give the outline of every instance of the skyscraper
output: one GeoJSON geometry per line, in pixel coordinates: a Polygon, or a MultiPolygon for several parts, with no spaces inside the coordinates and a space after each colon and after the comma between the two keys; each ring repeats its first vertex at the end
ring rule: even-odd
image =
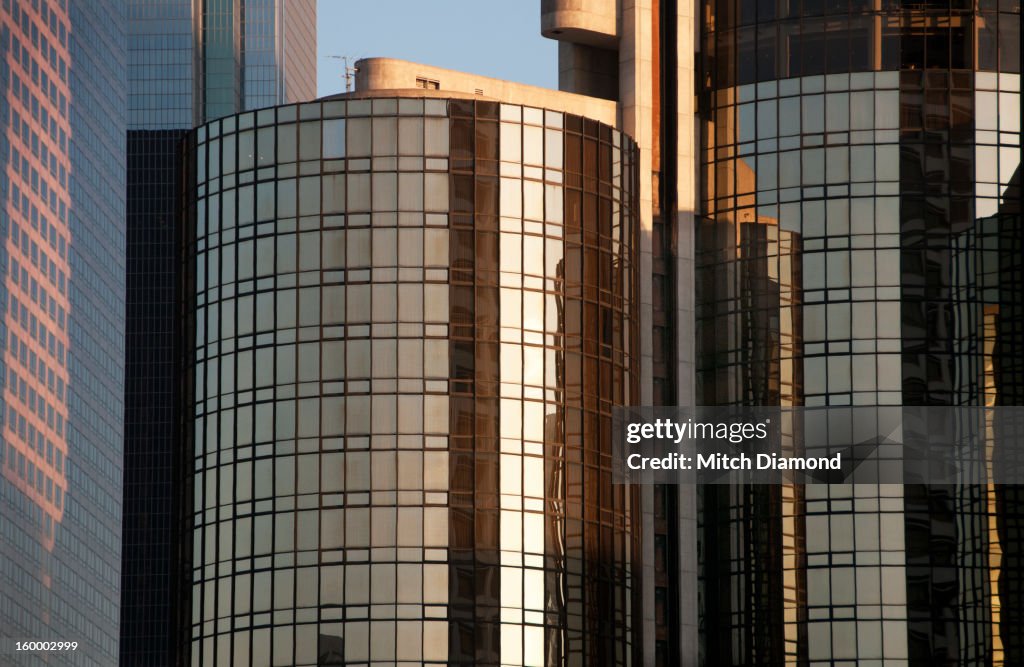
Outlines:
{"type": "Polygon", "coordinates": [[[314,98],[316,93],[316,6],[312,0],[287,1],[261,0],[129,0],[129,117],[132,130],[189,129],[208,120],[244,110],[314,98]]]}
{"type": "MultiPolygon", "coordinates": [[[[695,26],[700,8],[684,0],[625,0],[619,3],[603,0],[544,0],[541,4],[541,27],[543,35],[559,41],[559,89],[615,101],[620,129],[634,138],[639,147],[640,295],[641,405],[694,405],[696,400],[695,367],[694,235],[698,213],[697,205],[695,73],[695,26]]],[[[639,489],[646,530],[640,537],[642,570],[638,598],[642,611],[642,658],[645,664],[696,664],[698,653],[697,495],[693,486],[646,486],[639,489]]]]}
{"type": "MultiPolygon", "coordinates": [[[[702,223],[699,230],[700,328],[722,332],[714,339],[702,336],[701,399],[708,402],[802,405],[1012,405],[1018,380],[997,370],[1012,367],[1024,351],[1014,337],[1016,276],[992,269],[1013,252],[1012,236],[994,232],[1019,227],[1019,189],[1012,187],[1020,167],[1019,5],[894,4],[882,5],[805,5],[798,18],[792,5],[733,13],[709,7],[703,34],[702,223]]],[[[1019,509],[997,501],[995,488],[799,487],[758,497],[718,494],[705,523],[719,535],[736,535],[752,520],[776,526],[708,560],[707,579],[723,590],[746,590],[752,603],[741,608],[719,598],[706,650],[729,659],[926,661],[944,659],[956,664],[1017,664],[1020,660],[1014,637],[1020,635],[1013,569],[1001,563],[1003,549],[1018,550],[1020,535],[1003,529],[1019,509]]]]}
{"type": "Polygon", "coordinates": [[[186,446],[195,492],[190,515],[192,617],[186,633],[192,664],[333,665],[376,662],[426,664],[632,664],[639,651],[635,560],[639,523],[635,490],[611,484],[610,408],[638,400],[637,155],[633,141],[614,128],[615,106],[609,102],[398,61],[360,60],[357,93],[234,115],[200,126],[190,137],[186,185],[186,329],[194,332],[185,351],[186,413],[193,423],[186,446]]]}
{"type": "Polygon", "coordinates": [[[176,538],[178,490],[186,481],[177,464],[182,424],[178,404],[180,253],[180,148],[186,132],[207,120],[253,108],[312,98],[315,94],[315,1],[276,2],[272,0],[133,0],[128,3],[129,95],[127,237],[128,265],[125,449],[125,514],[121,659],[127,664],[152,665],[171,664],[179,599],[184,580],[176,568],[180,544],[176,538]]]}
{"type": "MultiPolygon", "coordinates": [[[[1017,252],[1020,221],[1020,3],[622,2],[552,0],[542,3],[543,33],[560,41],[560,87],[620,101],[622,129],[636,137],[653,198],[641,211],[642,228],[651,230],[650,262],[641,266],[654,336],[642,340],[645,395],[653,403],[807,406],[884,405],[1011,405],[1019,402],[1020,319],[1017,252]]],[[[694,499],[683,489],[654,489],[656,515],[668,503],[679,519],[664,522],[674,576],[648,578],[665,608],[653,630],[657,659],[712,664],[1016,664],[1020,662],[1019,513],[1012,488],[832,487],[706,488],[694,499]],[[701,642],[684,639],[698,618],[701,642]],[[675,577],[679,594],[656,592],[675,577]]],[[[657,530],[642,539],[656,552],[662,548],[657,530]]]]}
{"type": "Polygon", "coordinates": [[[670,0],[544,0],[543,33],[559,41],[560,94],[424,66],[377,59],[362,61],[354,95],[225,116],[190,135],[183,183],[185,227],[181,362],[189,503],[183,514],[190,614],[181,630],[189,657],[205,665],[234,659],[294,664],[409,661],[414,663],[804,665],[1017,664],[1022,661],[1019,490],[1006,487],[843,486],[617,487],[608,478],[607,416],[614,405],[1007,405],[1020,400],[1019,4],[693,3],[670,0]]]}
{"type": "Polygon", "coordinates": [[[61,0],[4,0],[0,14],[0,95],[3,101],[0,113],[0,228],[4,277],[2,288],[2,445],[0,449],[0,623],[6,661],[27,662],[35,658],[14,653],[13,640],[75,641],[76,651],[49,653],[50,664],[108,665],[117,660],[121,518],[124,285],[124,174],[126,50],[122,4],[100,0],[84,3],[61,0]]]}

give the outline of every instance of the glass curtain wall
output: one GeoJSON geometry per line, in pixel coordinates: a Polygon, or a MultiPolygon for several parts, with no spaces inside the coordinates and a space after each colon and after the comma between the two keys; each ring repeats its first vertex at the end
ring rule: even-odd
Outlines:
{"type": "MultiPolygon", "coordinates": [[[[1019,303],[1020,3],[735,2],[724,0],[703,5],[701,87],[701,212],[698,234],[698,397],[704,404],[805,405],[1004,405],[1019,403],[1021,341],[1019,303]]],[[[835,486],[707,489],[702,494],[703,654],[708,664],[922,664],[944,660],[963,665],[1014,664],[1020,661],[1019,583],[1011,571],[1019,562],[1019,504],[1016,489],[835,486]]]]}
{"type": "Polygon", "coordinates": [[[178,565],[180,510],[177,502],[183,474],[178,462],[180,410],[180,312],[181,242],[178,226],[182,187],[181,150],[186,134],[195,126],[213,118],[315,96],[316,0],[130,0],[127,4],[129,93],[128,97],[127,288],[124,534],[122,556],[121,663],[141,666],[173,664],[179,624],[180,581],[191,576],[178,565]]]}
{"type": "Polygon", "coordinates": [[[374,663],[535,665],[580,660],[582,664],[628,664],[638,651],[633,597],[637,530],[634,491],[611,484],[610,407],[638,400],[636,149],[631,140],[607,126],[574,115],[493,102],[436,98],[352,98],[259,110],[208,123],[191,135],[186,214],[186,320],[194,341],[184,362],[191,389],[186,407],[193,506],[188,516],[192,545],[191,664],[320,665],[374,663]]]}
{"type": "Polygon", "coordinates": [[[124,319],[125,107],[126,70],[125,15],[120,3],[98,0],[94,2],[3,0],[0,6],[0,234],[5,241],[0,245],[0,386],[0,627],[6,660],[37,660],[48,664],[107,665],[117,662],[121,517],[124,319]],[[75,651],[15,655],[16,640],[78,641],[75,651]]]}

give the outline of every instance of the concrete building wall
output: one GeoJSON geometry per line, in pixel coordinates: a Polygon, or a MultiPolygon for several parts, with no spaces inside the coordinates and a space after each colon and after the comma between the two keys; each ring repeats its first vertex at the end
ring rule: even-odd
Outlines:
{"type": "Polygon", "coordinates": [[[618,127],[615,102],[583,95],[549,89],[406,61],[388,58],[367,58],[359,60],[356,64],[355,88],[357,93],[380,91],[438,91],[441,96],[451,93],[476,96],[482,99],[517,104],[529,104],[584,116],[614,127],[618,127]]]}

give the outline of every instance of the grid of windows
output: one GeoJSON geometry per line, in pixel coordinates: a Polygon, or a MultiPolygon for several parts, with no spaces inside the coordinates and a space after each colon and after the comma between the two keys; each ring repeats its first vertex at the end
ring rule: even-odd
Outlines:
{"type": "Polygon", "coordinates": [[[241,55],[244,98],[243,109],[256,109],[285,102],[306,101],[316,96],[316,0],[295,0],[286,4],[269,0],[245,0],[242,27],[244,43],[241,55]]]}
{"type": "Polygon", "coordinates": [[[3,428],[0,432],[0,590],[0,627],[5,637],[79,637],[80,650],[75,656],[52,655],[53,663],[106,664],[116,661],[118,552],[120,516],[121,429],[123,298],[122,260],[124,167],[123,163],[124,17],[116,2],[70,3],[65,0],[4,0],[0,12],[0,94],[3,98],[0,138],[0,231],[3,275],[0,291],[4,314],[0,335],[3,428]]]}
{"type": "Polygon", "coordinates": [[[127,3],[129,26],[128,44],[129,62],[129,127],[133,129],[189,129],[197,116],[194,109],[194,77],[193,0],[132,0],[127,3]]]}
{"type": "Polygon", "coordinates": [[[704,212],[700,281],[701,301],[716,307],[704,309],[700,357],[704,362],[700,385],[704,402],[797,403],[808,405],[899,404],[901,399],[900,351],[900,154],[898,73],[884,72],[784,80],[732,89],[732,95],[719,95],[709,126],[715,128],[715,142],[705,147],[704,212]],[[736,327],[735,336],[720,336],[722,329],[736,327]],[[743,374],[728,371],[743,366],[743,374]]]}
{"type": "Polygon", "coordinates": [[[453,398],[451,448],[456,475],[452,480],[452,616],[457,622],[449,659],[459,663],[545,664],[571,655],[611,665],[629,660],[633,649],[632,571],[634,498],[629,490],[611,485],[607,425],[612,405],[627,404],[637,396],[634,261],[636,245],[634,153],[628,140],[605,126],[570,115],[513,106],[451,102],[453,274],[452,385],[453,398]],[[604,568],[592,557],[595,551],[606,555],[604,568]]]}
{"type": "Polygon", "coordinates": [[[174,637],[187,622],[177,604],[178,580],[191,575],[179,568],[176,500],[182,472],[177,454],[179,336],[180,229],[178,213],[181,189],[179,144],[191,127],[208,119],[315,96],[316,0],[130,0],[127,4],[129,69],[128,204],[128,248],[126,433],[122,599],[122,662],[129,664],[166,664],[169,645],[180,648],[174,637]]]}
{"type": "Polygon", "coordinates": [[[286,102],[312,99],[316,93],[316,13],[315,0],[295,0],[284,3],[271,0],[130,0],[127,4],[129,27],[129,127],[141,130],[190,129],[196,122],[286,102]]]}
{"type": "MultiPolygon", "coordinates": [[[[707,404],[744,403],[758,405],[1013,404],[1019,401],[1021,346],[1019,296],[1020,199],[1019,4],[982,7],[980,13],[943,4],[881,7],[803,5],[797,17],[791,5],[711,3],[706,17],[702,141],[702,221],[698,227],[698,396],[707,404]]],[[[1016,546],[1019,519],[1012,490],[1001,496],[992,489],[835,487],[703,490],[702,562],[706,619],[705,656],[720,662],[836,664],[944,658],[962,664],[1013,664],[1007,638],[1018,634],[1017,588],[1001,563],[1016,546]]]]}
{"type": "MultiPolygon", "coordinates": [[[[9,70],[10,98],[8,145],[13,172],[5,214],[8,264],[5,286],[8,313],[5,363],[7,391],[5,395],[9,449],[18,455],[7,460],[13,480],[46,511],[44,538],[52,546],[54,521],[62,519],[63,507],[57,507],[53,487],[55,483],[61,495],[67,491],[67,479],[54,468],[53,451],[55,447],[66,457],[67,447],[64,425],[67,414],[65,388],[68,378],[66,360],[68,296],[66,275],[70,272],[67,253],[68,149],[65,129],[58,131],[58,118],[66,128],[67,108],[59,102],[69,94],[65,63],[69,57],[66,41],[52,46],[50,40],[58,36],[47,31],[40,35],[37,25],[48,27],[49,8],[38,17],[10,6],[9,17],[22,24],[17,32],[4,31],[16,65],[9,70]],[[47,443],[51,455],[46,459],[47,443]]],[[[66,26],[67,17],[54,12],[54,20],[66,26]]]]}
{"type": "Polygon", "coordinates": [[[180,590],[180,567],[175,567],[178,521],[176,511],[182,481],[179,466],[180,411],[178,405],[179,312],[180,238],[176,217],[181,186],[180,146],[185,135],[184,130],[133,130],[128,133],[126,345],[125,374],[125,443],[122,574],[121,665],[165,665],[178,647],[172,639],[178,621],[170,591],[180,590]]]}
{"type": "Polygon", "coordinates": [[[402,107],[390,99],[390,113],[371,114],[371,102],[331,102],[313,105],[282,107],[229,118],[199,129],[196,271],[196,513],[193,660],[213,664],[231,654],[279,664],[316,664],[321,654],[349,661],[379,658],[445,661],[447,629],[441,610],[448,597],[443,553],[447,543],[447,341],[447,119],[444,101],[402,107]],[[420,641],[398,643],[396,632],[420,641]],[[231,507],[218,521],[216,509],[231,507]]]}
{"type": "Polygon", "coordinates": [[[1020,0],[985,0],[975,3],[945,0],[909,3],[891,0],[875,3],[858,0],[709,0],[705,5],[703,28],[706,83],[721,91],[739,85],[815,75],[853,72],[938,69],[1020,72],[1020,0]]]}
{"type": "Polygon", "coordinates": [[[253,664],[341,664],[349,662],[444,664],[476,660],[535,665],[571,652],[625,663],[631,649],[632,503],[630,492],[610,484],[610,408],[636,395],[634,146],[612,129],[578,117],[509,105],[435,98],[332,100],[247,113],[203,126],[195,134],[188,271],[194,280],[187,296],[196,338],[191,361],[194,458],[192,664],[254,660],[253,664]]]}

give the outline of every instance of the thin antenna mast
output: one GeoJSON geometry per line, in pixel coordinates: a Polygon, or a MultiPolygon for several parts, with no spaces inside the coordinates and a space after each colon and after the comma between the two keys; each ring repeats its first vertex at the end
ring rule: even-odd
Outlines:
{"type": "Polygon", "coordinates": [[[354,57],[345,55],[326,55],[325,58],[342,60],[343,64],[343,74],[345,82],[345,92],[352,92],[354,84],[354,75],[358,70],[354,65],[350,66],[349,64],[350,60],[356,60],[354,57]]]}

